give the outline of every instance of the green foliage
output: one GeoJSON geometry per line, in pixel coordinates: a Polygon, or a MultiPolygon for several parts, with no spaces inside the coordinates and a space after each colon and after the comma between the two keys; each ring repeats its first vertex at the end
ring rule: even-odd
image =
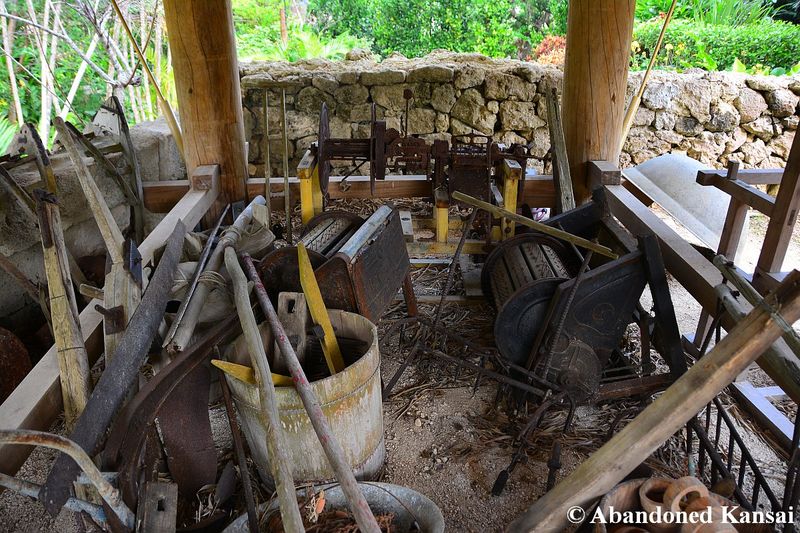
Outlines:
{"type": "Polygon", "coordinates": [[[320,32],[335,36],[343,34],[347,34],[364,37],[371,35],[376,2],[369,0],[310,0],[308,6],[308,13],[314,20],[314,26],[320,32]]]}
{"type": "Polygon", "coordinates": [[[567,30],[568,8],[568,0],[549,0],[549,8],[551,16],[551,21],[549,27],[549,33],[557,35],[566,35],[567,30]]]}
{"type": "MultiPolygon", "coordinates": [[[[656,64],[661,67],[684,69],[695,67],[711,70],[731,68],[737,59],[747,65],[767,65],[773,68],[789,69],[800,59],[800,27],[780,21],[762,21],[735,27],[706,24],[683,20],[673,20],[668,27],[663,46],[656,64]]],[[[654,47],[663,22],[656,19],[635,25],[632,63],[635,68],[646,63],[654,47]]]]}
{"type": "Polygon", "coordinates": [[[332,37],[323,36],[309,27],[291,26],[288,29],[288,40],[285,47],[279,37],[275,40],[265,40],[258,50],[251,55],[252,59],[295,61],[313,58],[342,59],[347,52],[355,48],[369,48],[369,42],[345,33],[332,37]]]}
{"type": "MultiPolygon", "coordinates": [[[[689,0],[683,9],[689,12],[686,17],[698,22],[717,25],[740,26],[754,24],[771,18],[776,13],[776,7],[773,0],[689,0]]],[[[676,16],[682,16],[684,13],[676,13],[676,16]]]]}
{"type": "Polygon", "coordinates": [[[7,148],[13,139],[14,135],[16,134],[17,128],[9,120],[2,116],[0,116],[0,155],[5,153],[7,148]]]}
{"type": "Polygon", "coordinates": [[[512,8],[510,0],[377,0],[373,25],[373,35],[376,51],[382,55],[397,51],[409,57],[419,57],[439,48],[460,52],[476,52],[495,57],[510,56],[516,52],[515,42],[516,36],[511,18],[512,8]]]}

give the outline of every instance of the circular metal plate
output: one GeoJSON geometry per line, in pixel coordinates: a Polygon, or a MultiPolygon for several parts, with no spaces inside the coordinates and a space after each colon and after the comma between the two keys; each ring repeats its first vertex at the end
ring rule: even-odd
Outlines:
{"type": "Polygon", "coordinates": [[[563,282],[565,278],[551,278],[534,282],[516,291],[499,310],[495,322],[494,331],[495,343],[503,356],[508,360],[519,365],[525,366],[529,357],[534,342],[540,328],[546,326],[545,320],[549,304],[559,284],[563,282]]]}

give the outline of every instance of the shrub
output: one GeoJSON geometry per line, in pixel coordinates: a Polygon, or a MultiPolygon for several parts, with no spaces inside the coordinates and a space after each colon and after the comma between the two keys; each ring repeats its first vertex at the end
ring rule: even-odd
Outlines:
{"type": "MultiPolygon", "coordinates": [[[[759,64],[789,69],[800,59],[800,27],[780,21],[766,21],[734,27],[699,23],[685,20],[673,20],[668,27],[662,50],[659,55],[657,65],[679,68],[701,67],[710,70],[717,68],[729,69],[737,59],[748,65],[759,64]]],[[[662,25],[659,19],[637,24],[634,30],[633,52],[642,56],[633,58],[634,65],[641,64],[643,58],[649,57],[654,47],[662,25]]]]}
{"type": "Polygon", "coordinates": [[[551,17],[549,28],[549,33],[557,35],[566,35],[567,30],[568,8],[568,0],[550,0],[549,6],[551,17]]]}
{"type": "Polygon", "coordinates": [[[534,57],[541,61],[542,57],[549,55],[560,50],[562,51],[567,48],[567,39],[559,35],[549,35],[542,40],[534,53],[534,57]]]}
{"type": "Polygon", "coordinates": [[[395,51],[410,57],[422,56],[437,48],[460,52],[477,52],[494,57],[503,57],[516,53],[515,34],[511,17],[512,7],[509,0],[378,0],[373,23],[373,35],[376,51],[385,56],[395,51]]]}

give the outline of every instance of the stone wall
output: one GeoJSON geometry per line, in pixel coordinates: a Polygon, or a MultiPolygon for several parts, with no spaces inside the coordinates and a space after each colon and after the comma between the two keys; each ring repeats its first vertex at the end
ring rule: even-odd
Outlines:
{"type": "MultiPolygon", "coordinates": [[[[434,53],[412,61],[396,54],[376,63],[369,54],[353,54],[345,61],[310,60],[291,64],[279,62],[253,62],[240,64],[251,175],[264,176],[263,87],[280,82],[285,85],[289,138],[290,174],[294,176],[297,163],[308,146],[317,138],[319,110],[323,101],[329,107],[331,136],[342,138],[368,137],[371,102],[377,104],[377,117],[386,119],[388,127],[399,128],[405,114],[404,90],[410,89],[414,96],[408,116],[408,132],[427,139],[449,139],[454,135],[478,131],[506,143],[532,143],[533,160],[528,165],[540,172],[550,173],[548,132],[544,95],[546,86],[561,83],[562,71],[554,67],[513,60],[494,60],[475,54],[434,53]]],[[[731,157],[740,160],[744,167],[784,167],[798,121],[800,78],[747,76],[742,74],[698,71],[683,74],[654,72],[619,161],[625,167],[667,152],[681,151],[713,167],[723,167],[731,157]]],[[[279,91],[270,89],[270,130],[274,137],[279,133],[279,91]]],[[[282,141],[273,137],[271,148],[272,176],[282,175],[282,141]]],[[[641,82],[642,71],[629,75],[628,101],[641,82]]]]}

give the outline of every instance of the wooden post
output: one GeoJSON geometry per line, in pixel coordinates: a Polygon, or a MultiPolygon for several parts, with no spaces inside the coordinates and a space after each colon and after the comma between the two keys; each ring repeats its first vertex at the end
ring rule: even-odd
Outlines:
{"type": "Polygon", "coordinates": [[[591,160],[612,160],[616,154],[621,134],[625,108],[625,100],[635,0],[573,0],[569,5],[563,96],[562,100],[563,126],[576,204],[585,203],[591,196],[586,163],[591,160]]]}
{"type": "Polygon", "coordinates": [[[246,185],[247,173],[243,116],[236,49],[230,0],[166,0],[163,5],[169,38],[188,175],[192,175],[195,168],[205,164],[219,164],[221,172],[220,195],[215,204],[207,213],[205,220],[213,224],[227,203],[243,200],[247,197],[246,185]]]}
{"type": "Polygon", "coordinates": [[[45,271],[47,277],[54,336],[57,349],[65,416],[65,425],[70,431],[87,404],[90,394],[90,382],[88,357],[79,323],[77,304],[68,266],[59,210],[54,197],[42,191],[37,191],[37,211],[41,233],[45,271]]]}
{"type": "MultiPolygon", "coordinates": [[[[517,212],[518,195],[520,179],[524,179],[523,170],[520,164],[513,160],[505,159],[501,162],[501,167],[504,180],[503,191],[504,208],[513,213],[517,212]]],[[[501,239],[505,240],[514,236],[515,230],[515,222],[502,217],[501,222],[501,239]]]]}
{"type": "Polygon", "coordinates": [[[800,208],[800,136],[795,135],[793,143],[771,214],[770,219],[757,265],[754,280],[755,286],[763,291],[766,286],[763,279],[766,273],[777,272],[781,270],[800,208]]]}
{"type": "Polygon", "coordinates": [[[297,175],[300,185],[301,220],[303,224],[307,224],[310,219],[315,215],[314,194],[313,188],[314,184],[313,176],[316,171],[316,160],[309,150],[307,150],[297,167],[297,175]]]}
{"type": "MultiPolygon", "coordinates": [[[[698,412],[755,360],[781,335],[782,330],[766,308],[756,306],[727,336],[623,429],[554,488],[537,501],[508,527],[506,531],[563,531],[568,524],[567,510],[573,506],[586,506],[609,491],[698,412]]],[[[800,274],[795,270],[769,299],[769,304],[775,306],[788,323],[792,323],[800,317],[800,274]]]]}
{"type": "Polygon", "coordinates": [[[434,194],[435,203],[434,210],[435,232],[436,243],[446,243],[448,239],[449,221],[449,198],[446,191],[442,189],[435,189],[434,194]]]}

